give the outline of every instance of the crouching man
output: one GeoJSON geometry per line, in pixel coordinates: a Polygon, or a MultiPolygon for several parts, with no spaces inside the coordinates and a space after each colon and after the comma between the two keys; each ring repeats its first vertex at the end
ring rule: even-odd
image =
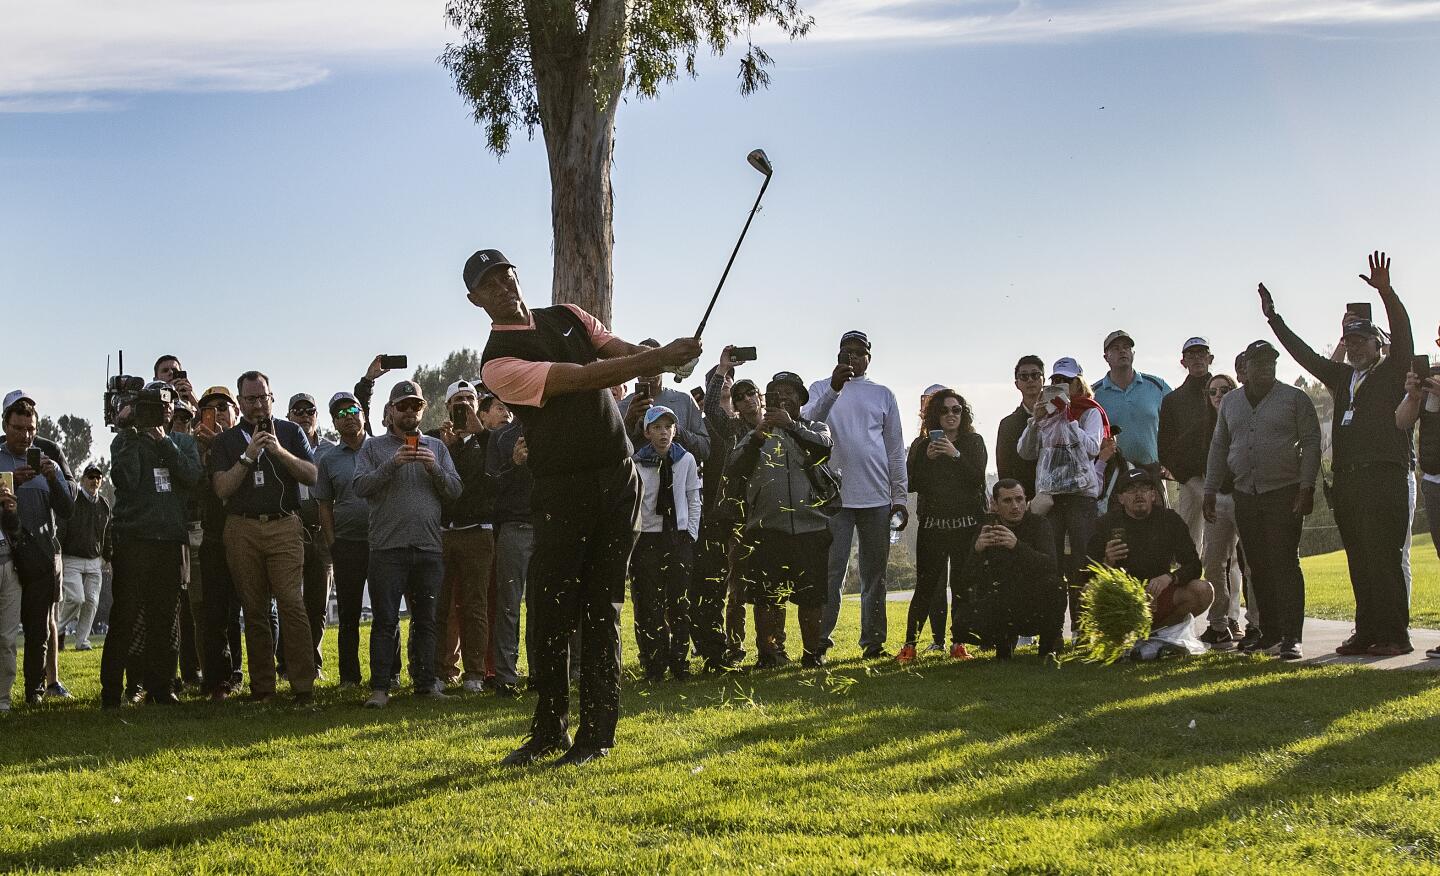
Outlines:
{"type": "MultiPolygon", "coordinates": [[[[1111,509],[1099,522],[1089,542],[1087,554],[1091,561],[1122,570],[1144,582],[1149,595],[1153,631],[1159,631],[1205,614],[1213,599],[1212,585],[1201,577],[1202,564],[1186,524],[1176,511],[1159,506],[1155,483],[1144,469],[1134,469],[1122,475],[1115,489],[1119,507],[1111,509]]],[[[1137,647],[1137,656],[1149,657],[1151,653],[1137,647]]],[[[1162,646],[1153,656],[1169,650],[1162,646]]],[[[1088,584],[1089,571],[1082,573],[1088,584]]]]}
{"type": "Polygon", "coordinates": [[[1045,518],[1030,512],[1024,485],[1016,479],[1001,479],[992,488],[992,517],[981,527],[964,567],[962,582],[975,599],[984,647],[994,648],[997,658],[1010,659],[1018,636],[1038,636],[1041,657],[1057,653],[1061,649],[1066,593],[1058,573],[1052,531],[1045,518]]]}
{"type": "Polygon", "coordinates": [[[828,461],[833,445],[828,427],[823,422],[800,419],[800,410],[810,397],[803,381],[794,373],[778,372],[766,388],[766,412],[758,427],[749,433],[734,450],[725,477],[743,483],[747,510],[741,552],[748,601],[754,604],[760,668],[779,666],[788,660],[784,652],[785,601],[797,604],[804,652],[801,663],[809,668],[823,665],[822,622],[827,593],[830,529],[823,479],[816,467],[828,461]]]}

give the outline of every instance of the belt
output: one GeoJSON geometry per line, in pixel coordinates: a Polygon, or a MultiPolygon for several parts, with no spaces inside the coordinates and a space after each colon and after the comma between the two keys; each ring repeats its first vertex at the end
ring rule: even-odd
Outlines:
{"type": "Polygon", "coordinates": [[[234,513],[230,516],[235,516],[247,519],[255,520],[263,523],[275,521],[295,516],[294,512],[281,512],[283,513],[267,514],[234,513]]]}

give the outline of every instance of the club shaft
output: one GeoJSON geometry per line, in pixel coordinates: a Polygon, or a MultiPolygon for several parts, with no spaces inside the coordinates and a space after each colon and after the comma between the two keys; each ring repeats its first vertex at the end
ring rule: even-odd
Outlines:
{"type": "Polygon", "coordinates": [[[766,176],[755,202],[730,257],[694,336],[698,341],[701,337],[731,268],[756,213],[770,181],[771,177],[766,176]]]}

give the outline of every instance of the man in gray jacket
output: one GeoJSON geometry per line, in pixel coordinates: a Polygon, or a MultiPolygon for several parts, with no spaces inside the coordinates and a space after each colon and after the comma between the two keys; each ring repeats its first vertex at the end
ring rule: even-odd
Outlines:
{"type": "Polygon", "coordinates": [[[754,604],[759,654],[756,667],[778,666],[788,661],[784,652],[785,600],[797,604],[804,651],[802,664],[810,668],[824,664],[822,623],[827,594],[829,551],[832,538],[817,467],[829,459],[833,444],[827,424],[800,419],[800,409],[810,398],[804,382],[792,372],[780,372],[767,384],[766,411],[761,423],[738,444],[727,467],[726,478],[743,480],[747,511],[740,554],[748,600],[754,604]]]}
{"type": "Polygon", "coordinates": [[[369,502],[369,566],[367,576],[374,616],[370,640],[371,695],[364,706],[377,709],[388,705],[390,680],[396,673],[395,660],[400,601],[403,594],[411,612],[410,673],[418,696],[445,698],[436,683],[434,659],[436,648],[436,604],[444,571],[441,535],[441,503],[456,500],[462,493],[462,481],[442,440],[420,434],[418,428],[426,403],[417,384],[404,380],[393,387],[387,408],[389,432],[364,442],[355,460],[354,492],[369,502]]]}
{"type": "MultiPolygon", "coordinates": [[[[1254,648],[1287,660],[1300,660],[1304,607],[1304,580],[1297,552],[1304,518],[1313,510],[1314,490],[1320,467],[1321,436],[1314,404],[1302,390],[1275,381],[1277,352],[1267,341],[1257,340],[1245,349],[1246,382],[1242,391],[1230,392],[1220,406],[1206,469],[1203,512],[1207,522],[1217,522],[1216,496],[1227,477],[1234,477],[1235,520],[1250,567],[1250,579],[1258,608],[1262,633],[1254,648]]],[[[1225,589],[1216,587],[1216,599],[1225,598],[1225,589]]]]}

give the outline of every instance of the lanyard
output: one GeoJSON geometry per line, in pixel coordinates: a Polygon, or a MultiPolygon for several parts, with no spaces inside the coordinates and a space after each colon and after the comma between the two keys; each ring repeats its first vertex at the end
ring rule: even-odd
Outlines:
{"type": "Polygon", "coordinates": [[[1363,372],[1356,370],[1352,370],[1352,375],[1350,381],[1350,397],[1348,410],[1352,412],[1355,410],[1356,400],[1356,395],[1359,389],[1364,383],[1379,364],[1378,362],[1363,372]]]}

